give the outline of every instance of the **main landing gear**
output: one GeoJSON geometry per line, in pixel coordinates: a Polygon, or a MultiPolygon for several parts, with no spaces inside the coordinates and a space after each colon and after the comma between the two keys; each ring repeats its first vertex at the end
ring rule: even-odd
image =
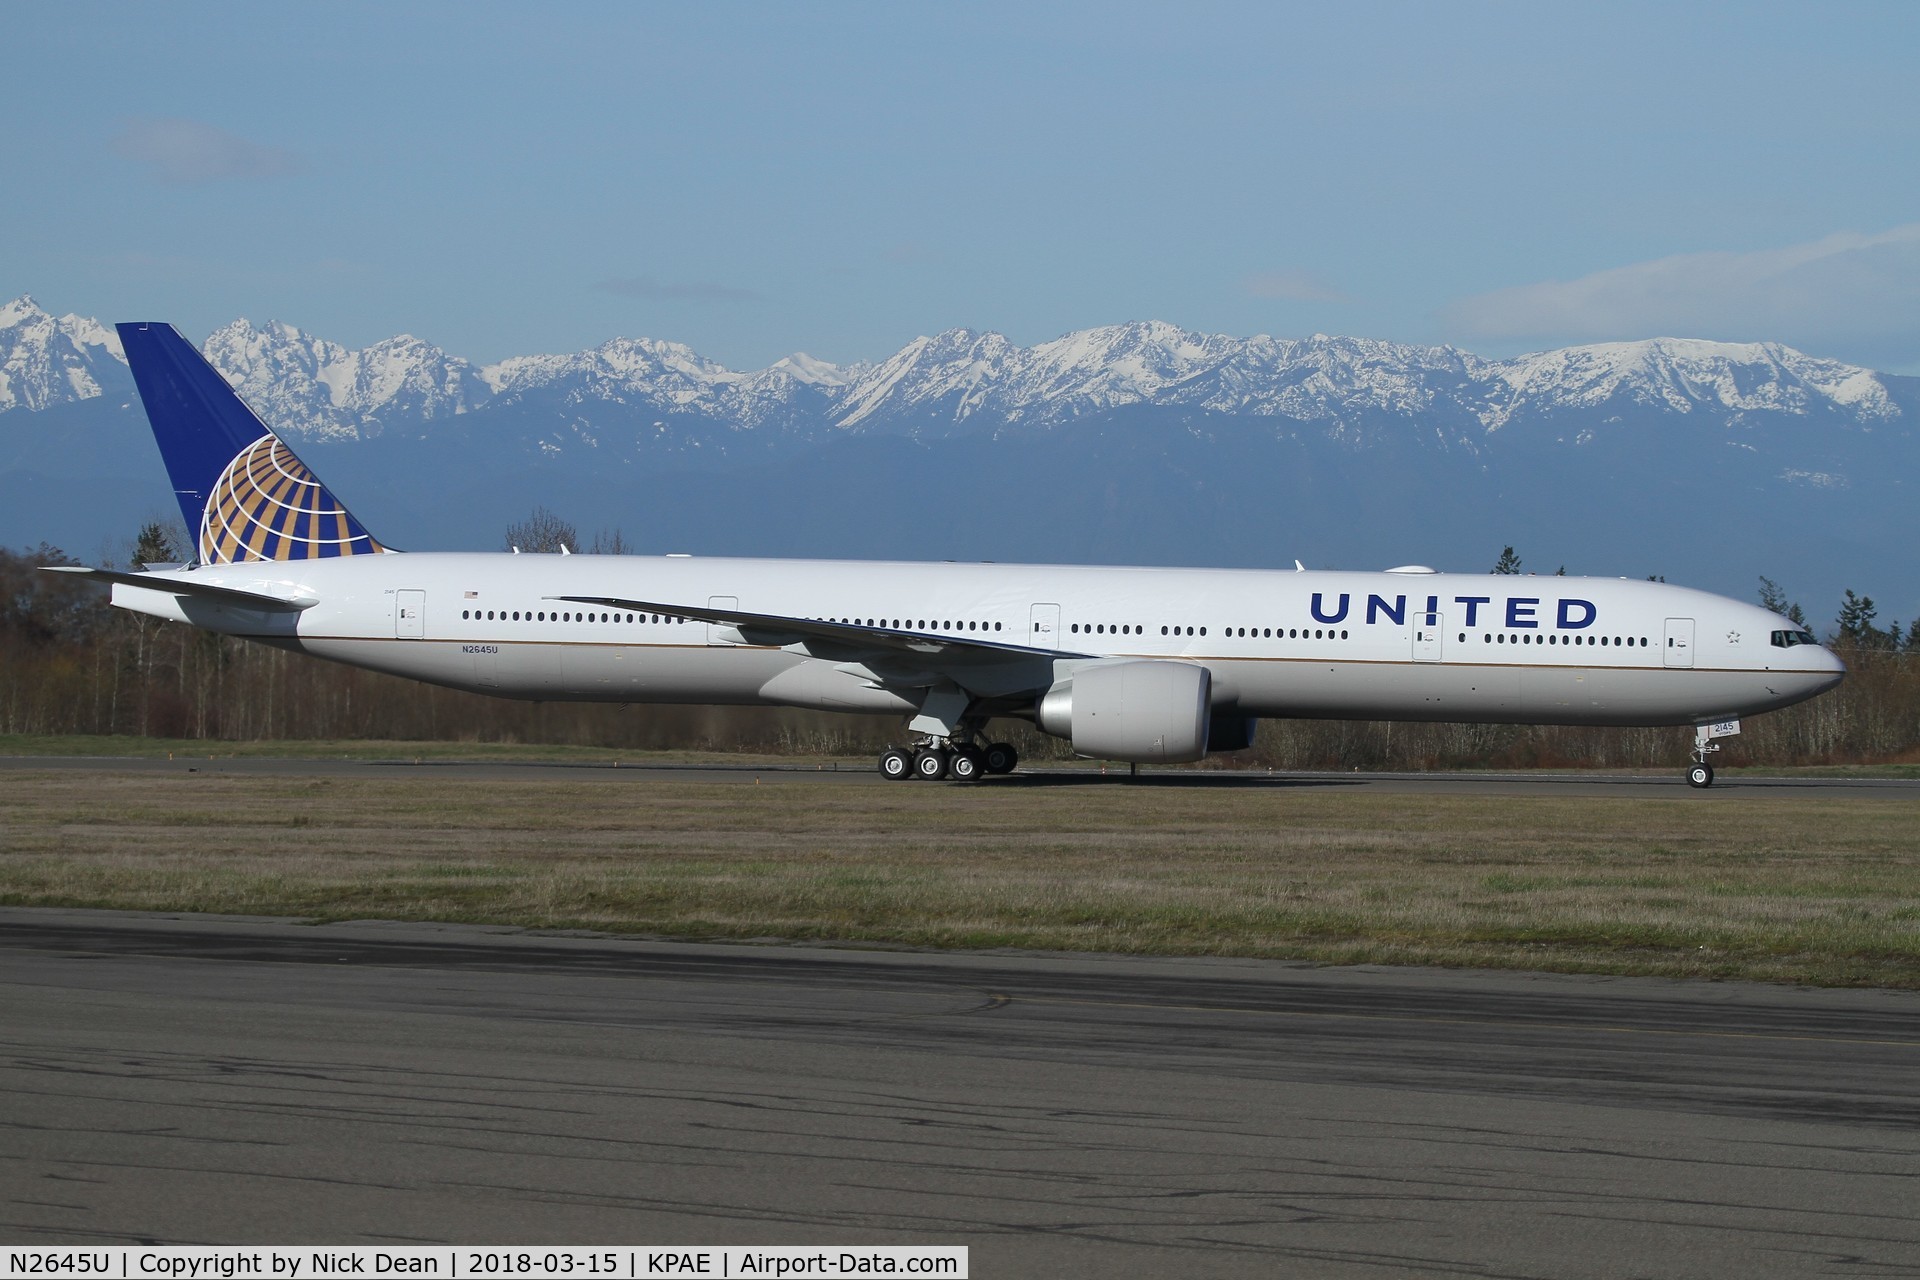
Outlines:
{"type": "Polygon", "coordinates": [[[1697,726],[1695,740],[1691,755],[1692,761],[1686,772],[1686,781],[1691,788],[1703,789],[1711,786],[1714,779],[1714,771],[1708,761],[1708,755],[1721,749],[1719,744],[1711,740],[1707,726],[1697,726]]]}
{"type": "Polygon", "coordinates": [[[990,774],[1010,774],[1018,764],[1018,752],[1008,743],[992,743],[984,747],[947,740],[931,739],[913,747],[889,747],[879,757],[879,772],[888,780],[902,781],[914,779],[937,781],[950,778],[960,782],[976,782],[990,774]]]}

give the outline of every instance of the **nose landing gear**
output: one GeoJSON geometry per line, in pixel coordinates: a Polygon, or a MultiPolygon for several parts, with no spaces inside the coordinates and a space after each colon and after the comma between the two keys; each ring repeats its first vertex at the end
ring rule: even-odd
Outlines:
{"type": "Polygon", "coordinates": [[[1715,725],[1696,725],[1694,745],[1691,754],[1692,762],[1686,772],[1686,780],[1689,786],[1698,789],[1710,788],[1714,779],[1714,770],[1708,762],[1709,755],[1721,749],[1718,743],[1713,741],[1715,725]]]}

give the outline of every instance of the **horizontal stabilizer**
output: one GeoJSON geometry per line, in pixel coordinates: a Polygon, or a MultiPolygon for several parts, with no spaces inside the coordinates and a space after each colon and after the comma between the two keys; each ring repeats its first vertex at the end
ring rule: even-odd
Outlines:
{"type": "Polygon", "coordinates": [[[736,627],[748,643],[778,645],[801,643],[830,646],[866,653],[878,651],[951,660],[1002,661],[1012,658],[1088,656],[966,636],[946,635],[854,623],[763,614],[729,609],[610,597],[554,596],[549,599],[681,617],[736,627]]]}
{"type": "Polygon", "coordinates": [[[298,612],[316,605],[319,601],[313,597],[280,596],[207,583],[173,575],[116,571],[81,566],[41,566],[43,571],[80,575],[92,581],[129,586],[182,596],[205,599],[235,607],[271,612],[298,612]]]}

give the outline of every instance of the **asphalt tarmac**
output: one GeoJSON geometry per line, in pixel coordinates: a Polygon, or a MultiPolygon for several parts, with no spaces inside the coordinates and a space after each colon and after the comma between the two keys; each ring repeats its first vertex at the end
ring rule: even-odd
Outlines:
{"type": "Polygon", "coordinates": [[[215,756],[196,757],[0,756],[0,776],[10,771],[134,772],[163,774],[195,772],[258,776],[402,779],[527,780],[546,777],[628,783],[663,780],[727,783],[810,783],[836,785],[978,785],[996,788],[1034,788],[1118,785],[1203,789],[1316,788],[1359,789],[1384,794],[1673,796],[1690,792],[1703,797],[1764,792],[1771,796],[1920,796],[1920,779],[1765,776],[1722,773],[1709,790],[1688,789],[1678,764],[1670,775],[1552,772],[1439,772],[1433,773],[1261,772],[1145,767],[1134,777],[1125,766],[1055,768],[1022,766],[1016,774],[973,784],[889,783],[870,765],[798,760],[769,764],[677,764],[622,762],[463,761],[402,758],[369,760],[215,756]]]}
{"type": "Polygon", "coordinates": [[[1272,962],[662,944],[473,927],[292,922],[0,908],[0,1234],[7,1242],[884,1243],[968,1244],[976,1277],[1251,1276],[1748,1277],[1920,1274],[1920,995],[1606,978],[1306,966],[1272,962]]]}

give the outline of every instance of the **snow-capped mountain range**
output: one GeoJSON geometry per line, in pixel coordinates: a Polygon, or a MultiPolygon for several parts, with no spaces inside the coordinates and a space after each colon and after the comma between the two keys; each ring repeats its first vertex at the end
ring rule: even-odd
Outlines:
{"type": "MultiPolygon", "coordinates": [[[[1277,418],[1343,432],[1396,419],[1468,445],[1517,421],[1576,410],[1702,412],[1734,422],[1751,413],[1833,416],[1866,428],[1906,414],[1883,374],[1771,343],[1739,344],[1668,338],[1582,346],[1494,361],[1460,350],[1349,337],[1243,338],[1195,333],[1158,321],[1102,327],[1022,348],[999,333],[957,329],[917,339],[881,362],[841,367],[797,353],[759,371],[736,372],[670,340],[617,338],[583,353],[516,357],[481,367],[407,334],[356,351],[283,324],[236,320],[208,337],[202,350],[268,421],[293,439],[366,439],[403,423],[410,429],[486,407],[536,402],[595,417],[602,439],[622,416],[668,415],[738,432],[775,425],[805,434],[886,431],[940,435],[979,429],[1043,428],[1134,406],[1161,406],[1235,417],[1277,418]]],[[[53,317],[24,295],[0,308],[0,410],[37,409],[99,396],[124,382],[124,357],[110,328],[78,316],[53,317]]]]}

